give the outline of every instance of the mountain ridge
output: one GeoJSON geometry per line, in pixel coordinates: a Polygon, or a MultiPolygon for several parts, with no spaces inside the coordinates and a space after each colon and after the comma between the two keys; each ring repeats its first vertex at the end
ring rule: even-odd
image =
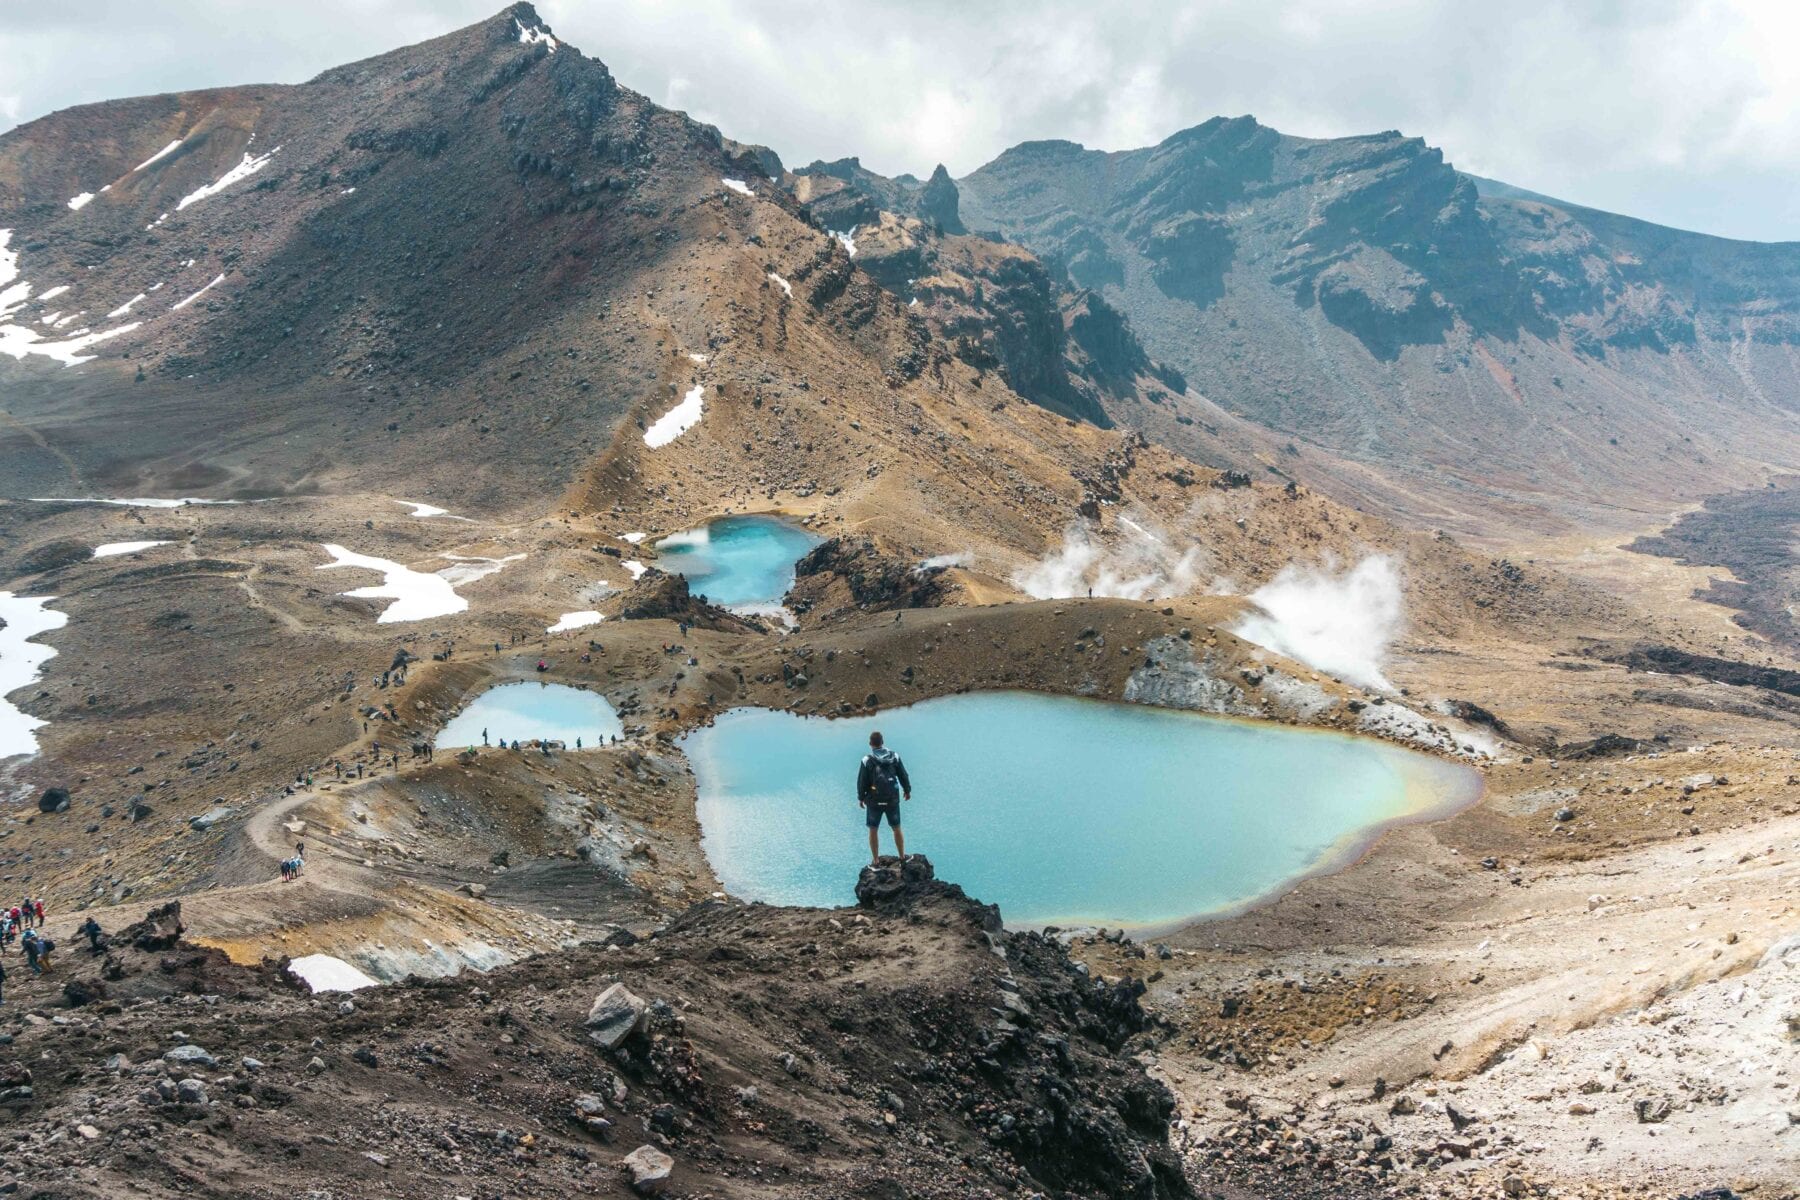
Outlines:
{"type": "MultiPolygon", "coordinates": [[[[1489,198],[1423,141],[1391,132],[1344,139],[1293,139],[1247,118],[1215,118],[1139,150],[1104,152],[1052,141],[1011,149],[958,182],[969,223],[1026,245],[1125,312],[1150,352],[1181,370],[1198,392],[1315,450],[1375,469],[1387,479],[1373,485],[1322,462],[1314,467],[1341,495],[1406,517],[1475,531],[1493,515],[1514,532],[1557,531],[1591,519],[1618,527],[1709,494],[1762,483],[1758,459],[1785,470],[1799,451],[1800,378],[1782,347],[1800,341],[1800,246],[1739,244],[1535,201],[1489,198]]],[[[1179,429],[1152,433],[1180,448],[1179,429]]]]}

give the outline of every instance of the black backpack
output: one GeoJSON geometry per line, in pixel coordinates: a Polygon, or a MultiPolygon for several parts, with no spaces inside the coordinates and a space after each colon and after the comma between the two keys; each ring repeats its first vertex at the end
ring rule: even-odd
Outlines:
{"type": "Polygon", "coordinates": [[[875,802],[885,805],[891,805],[897,803],[900,797],[900,789],[895,768],[898,761],[896,757],[871,755],[871,781],[875,802]]]}

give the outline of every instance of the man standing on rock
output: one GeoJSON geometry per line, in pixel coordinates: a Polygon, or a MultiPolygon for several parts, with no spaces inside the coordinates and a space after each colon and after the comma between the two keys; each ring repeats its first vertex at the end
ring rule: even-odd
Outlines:
{"type": "Polygon", "coordinates": [[[857,783],[858,804],[865,809],[872,864],[879,863],[879,829],[884,814],[893,833],[897,856],[904,862],[905,856],[900,809],[901,799],[910,800],[910,780],[900,757],[884,745],[883,735],[877,730],[869,735],[870,752],[861,759],[857,783]]]}

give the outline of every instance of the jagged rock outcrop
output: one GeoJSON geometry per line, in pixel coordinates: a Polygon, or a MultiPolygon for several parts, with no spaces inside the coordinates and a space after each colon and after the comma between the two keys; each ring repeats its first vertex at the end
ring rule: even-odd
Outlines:
{"type": "Polygon", "coordinates": [[[960,199],[958,190],[944,165],[939,163],[919,194],[918,214],[946,234],[961,234],[966,232],[960,216],[960,199]]]}
{"type": "Polygon", "coordinates": [[[689,583],[685,576],[650,568],[620,595],[619,618],[626,620],[669,619],[704,628],[730,632],[760,632],[763,628],[759,623],[728,611],[691,594],[689,583]]]}
{"type": "Polygon", "coordinates": [[[794,612],[824,618],[846,612],[932,607],[944,602],[948,592],[942,567],[930,567],[880,551],[871,539],[838,537],[819,544],[798,561],[795,568],[796,580],[785,601],[794,612]]]}
{"type": "MultiPolygon", "coordinates": [[[[55,1156],[15,1155],[6,1166],[21,1195],[242,1194],[235,1181],[290,1171],[293,1145],[331,1146],[306,1164],[308,1186],[340,1197],[427,1200],[458,1192],[542,1200],[603,1190],[718,1197],[981,1196],[1002,1179],[1008,1192],[1119,1200],[1190,1200],[1192,1194],[1168,1140],[1173,1098],[1133,1057],[1147,1024],[1140,983],[1105,984],[1075,969],[1064,946],[1037,933],[1006,934],[993,908],[971,900],[916,859],[867,908],[830,910],[705,901],[635,945],[583,945],[489,972],[364,990],[324,1002],[280,980],[276,966],[234,967],[223,954],[125,930],[100,979],[80,981],[58,1001],[80,1005],[81,1038],[59,1022],[22,1023],[0,1055],[4,1102],[41,1128],[104,1127],[105,1137],[69,1136],[55,1156]],[[156,1164],[180,1156],[182,1187],[166,1186],[156,1164]],[[403,1110],[382,1101],[399,1087],[407,1097],[403,1110]],[[134,1153],[118,1152],[126,1126],[134,1153]]],[[[164,908],[145,923],[167,930],[175,914],[164,908]]]]}

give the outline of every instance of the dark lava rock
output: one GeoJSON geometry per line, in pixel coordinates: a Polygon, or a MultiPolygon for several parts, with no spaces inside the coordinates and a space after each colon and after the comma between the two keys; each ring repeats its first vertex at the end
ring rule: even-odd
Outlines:
{"type": "Polygon", "coordinates": [[[144,919],[126,927],[117,934],[115,940],[128,943],[142,951],[161,951],[175,948],[184,929],[181,919],[181,901],[172,900],[147,912],[144,919]]]}
{"type": "Polygon", "coordinates": [[[43,792],[39,801],[39,810],[43,813],[59,813],[66,812],[70,806],[70,794],[66,789],[59,787],[52,787],[43,792]]]}
{"type": "Polygon", "coordinates": [[[681,621],[697,627],[726,632],[764,632],[762,625],[705,602],[705,598],[692,596],[686,576],[668,573],[652,568],[646,572],[623,593],[620,618],[625,620],[662,619],[681,621]]]}
{"type": "Polygon", "coordinates": [[[871,539],[838,537],[820,543],[799,560],[795,567],[796,581],[785,600],[796,611],[823,615],[856,611],[886,611],[942,605],[947,592],[941,568],[923,568],[914,562],[881,552],[871,539]]]}

